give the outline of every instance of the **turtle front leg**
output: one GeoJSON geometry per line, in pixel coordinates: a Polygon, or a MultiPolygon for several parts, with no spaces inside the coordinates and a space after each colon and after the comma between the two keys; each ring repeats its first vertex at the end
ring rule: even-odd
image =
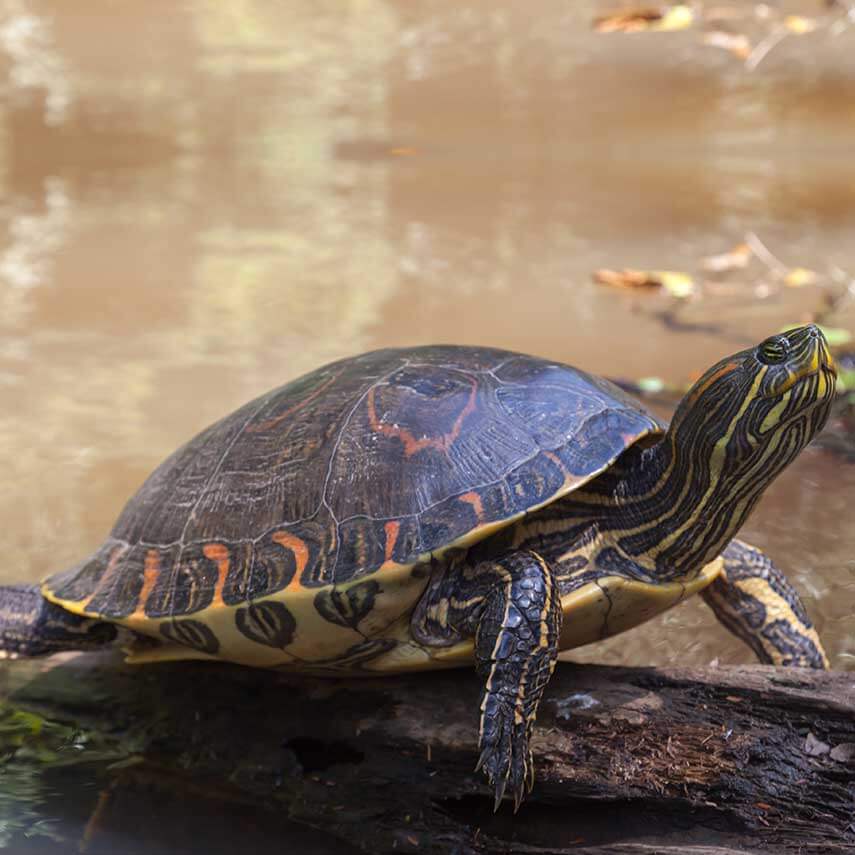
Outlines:
{"type": "Polygon", "coordinates": [[[475,636],[477,671],[486,681],[481,703],[479,738],[480,756],[476,768],[482,768],[494,789],[496,810],[509,786],[516,810],[533,784],[534,772],[529,740],[538,705],[556,663],[562,614],[559,595],[552,572],[543,558],[533,552],[519,552],[500,560],[480,565],[480,569],[495,580],[479,611],[475,636]]]}
{"type": "Polygon", "coordinates": [[[785,666],[824,669],[829,667],[827,656],[797,592],[783,574],[763,552],[738,540],[733,540],[722,554],[724,564],[722,574],[700,594],[724,626],[751,647],[762,663],[785,666]]]}
{"type": "Polygon", "coordinates": [[[486,684],[482,695],[479,734],[480,755],[476,768],[483,769],[494,790],[496,809],[508,789],[517,808],[533,782],[533,764],[528,742],[538,705],[557,660],[562,614],[558,590],[551,568],[541,556],[531,551],[520,551],[471,565],[452,567],[433,581],[416,610],[412,625],[414,636],[425,645],[447,645],[474,635],[476,668],[486,684]]]}

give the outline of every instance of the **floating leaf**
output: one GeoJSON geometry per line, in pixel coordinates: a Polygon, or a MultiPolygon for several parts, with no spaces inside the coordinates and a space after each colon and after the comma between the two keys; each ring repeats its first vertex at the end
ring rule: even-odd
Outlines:
{"type": "Polygon", "coordinates": [[[595,282],[615,287],[642,289],[665,289],[673,296],[684,298],[694,293],[695,287],[693,279],[687,274],[676,271],[648,271],[626,268],[622,270],[601,269],[594,272],[593,277],[595,282]]]}
{"type": "Polygon", "coordinates": [[[812,32],[817,28],[817,22],[813,19],[801,16],[794,15],[790,15],[785,17],[783,22],[784,26],[789,32],[797,35],[801,35],[812,32]]]}
{"type": "Polygon", "coordinates": [[[783,278],[783,283],[789,287],[801,287],[816,284],[820,276],[814,271],[804,268],[793,268],[787,272],[783,278]]]}
{"type": "Polygon", "coordinates": [[[752,249],[745,243],[740,243],[728,252],[706,257],[701,262],[701,267],[705,270],[713,272],[725,272],[734,269],[740,269],[746,267],[752,255],[752,249]]]}
{"type": "Polygon", "coordinates": [[[595,30],[599,32],[655,32],[684,30],[690,27],[694,20],[694,11],[687,5],[680,4],[675,6],[660,8],[644,8],[620,11],[596,18],[593,25],[595,30]]]}
{"type": "Polygon", "coordinates": [[[685,298],[691,295],[695,290],[695,286],[692,277],[684,273],[673,271],[653,271],[652,276],[658,278],[662,287],[669,292],[672,296],[680,298],[685,298]]]}
{"type": "Polygon", "coordinates": [[[748,37],[743,34],[735,34],[720,30],[714,30],[704,34],[702,40],[704,44],[721,49],[726,50],[741,60],[747,60],[752,51],[752,46],[748,37]]]}
{"type": "Polygon", "coordinates": [[[600,269],[594,272],[593,277],[595,282],[613,287],[634,288],[661,288],[661,283],[651,278],[648,272],[634,269],[613,270],[609,269],[600,269]]]}
{"type": "Polygon", "coordinates": [[[640,390],[646,393],[655,394],[663,391],[665,387],[665,383],[662,378],[652,376],[650,377],[642,377],[637,381],[637,385],[640,390]]]}

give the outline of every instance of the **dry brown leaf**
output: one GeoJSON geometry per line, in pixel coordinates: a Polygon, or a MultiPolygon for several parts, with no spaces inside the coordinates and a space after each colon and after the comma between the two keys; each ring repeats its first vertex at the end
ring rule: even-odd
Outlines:
{"type": "Polygon", "coordinates": [[[752,255],[752,249],[745,243],[739,243],[729,251],[725,253],[705,257],[701,262],[701,267],[705,270],[713,272],[724,272],[732,270],[745,268],[750,260],[752,255]]]}
{"type": "Polygon", "coordinates": [[[595,282],[613,287],[634,288],[661,288],[661,282],[651,279],[647,271],[632,269],[614,270],[608,269],[599,269],[592,274],[595,282]]]}
{"type": "Polygon", "coordinates": [[[687,5],[680,4],[671,7],[626,9],[595,18],[593,25],[596,32],[651,32],[674,31],[686,29],[694,22],[694,11],[687,5]]]}
{"type": "Polygon", "coordinates": [[[795,15],[785,16],[783,23],[785,28],[790,32],[794,34],[801,35],[812,32],[817,28],[817,22],[813,19],[795,15]]]}
{"type": "Polygon", "coordinates": [[[693,279],[687,274],[677,271],[669,271],[665,270],[649,271],[627,268],[620,270],[600,269],[594,272],[593,278],[596,283],[617,287],[635,289],[663,289],[667,291],[673,296],[681,298],[687,297],[694,293],[695,287],[693,279]]]}
{"type": "Polygon", "coordinates": [[[816,284],[820,276],[814,271],[803,268],[793,268],[788,271],[783,278],[783,281],[786,286],[796,288],[816,284]]]}
{"type": "Polygon", "coordinates": [[[750,55],[752,50],[752,46],[747,36],[743,34],[735,34],[720,30],[714,30],[703,34],[703,43],[710,46],[726,50],[741,60],[745,61],[750,55]]]}

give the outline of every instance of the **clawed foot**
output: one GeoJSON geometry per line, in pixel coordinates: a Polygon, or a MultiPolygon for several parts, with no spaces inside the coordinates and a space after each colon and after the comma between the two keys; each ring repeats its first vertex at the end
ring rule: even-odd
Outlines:
{"type": "Polygon", "coordinates": [[[479,744],[480,756],[475,771],[482,768],[495,793],[494,811],[498,810],[506,791],[512,796],[516,813],[525,795],[531,791],[534,779],[533,759],[529,747],[530,726],[513,709],[503,705],[497,709],[489,709],[494,705],[489,698],[485,700],[485,708],[482,720],[482,730],[479,744]]]}

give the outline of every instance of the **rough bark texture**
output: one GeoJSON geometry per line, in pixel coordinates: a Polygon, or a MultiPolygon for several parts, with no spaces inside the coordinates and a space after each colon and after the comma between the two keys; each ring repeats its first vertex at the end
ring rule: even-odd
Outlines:
{"type": "Polygon", "coordinates": [[[80,656],[60,661],[3,663],[0,684],[12,708],[39,712],[49,721],[72,722],[87,735],[79,764],[132,755],[137,761],[107,772],[96,768],[90,802],[78,808],[93,811],[86,834],[86,852],[214,852],[239,851],[529,853],[826,853],[855,851],[855,680],[847,674],[750,667],[707,670],[626,669],[559,664],[543,702],[533,740],[537,777],[536,788],[515,817],[507,804],[495,815],[485,783],[474,773],[478,690],[473,674],[463,671],[374,680],[323,681],[213,664],[183,663],[132,669],[106,658],[80,656]]]}

